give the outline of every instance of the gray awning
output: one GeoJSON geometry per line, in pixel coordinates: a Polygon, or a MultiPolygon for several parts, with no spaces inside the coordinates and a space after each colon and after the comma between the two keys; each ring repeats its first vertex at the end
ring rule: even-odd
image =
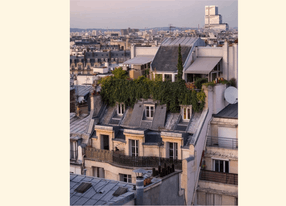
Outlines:
{"type": "Polygon", "coordinates": [[[186,69],[185,73],[194,74],[209,74],[219,62],[222,58],[220,57],[200,57],[195,60],[193,64],[192,64],[186,69]]]}
{"type": "Polygon", "coordinates": [[[152,61],[154,57],[155,56],[138,56],[136,57],[135,57],[131,59],[124,62],[123,64],[127,64],[140,65],[146,64],[152,61]]]}

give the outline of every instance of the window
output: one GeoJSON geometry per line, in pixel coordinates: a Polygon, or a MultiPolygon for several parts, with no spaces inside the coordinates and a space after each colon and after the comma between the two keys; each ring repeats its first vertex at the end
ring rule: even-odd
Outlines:
{"type": "Polygon", "coordinates": [[[169,158],[174,159],[178,159],[178,156],[177,143],[171,143],[170,141],[169,146],[169,158]]]}
{"type": "Polygon", "coordinates": [[[137,140],[129,140],[130,142],[130,155],[132,156],[136,156],[134,157],[138,156],[138,147],[139,141],[137,140]]]}
{"type": "Polygon", "coordinates": [[[123,115],[125,111],[125,107],[124,103],[121,103],[117,104],[117,114],[119,115],[123,115]]]}
{"type": "Polygon", "coordinates": [[[70,159],[73,160],[77,160],[77,152],[78,154],[77,149],[77,142],[75,141],[71,141],[70,144],[70,159]]]}
{"type": "Polygon", "coordinates": [[[132,183],[131,175],[123,174],[119,174],[120,176],[120,181],[131,183],[132,183]]]}
{"type": "Polygon", "coordinates": [[[154,106],[146,106],[145,109],[145,114],[146,118],[153,118],[154,112],[154,106]]]}
{"type": "Polygon", "coordinates": [[[191,116],[191,108],[189,107],[181,107],[183,120],[186,120],[184,121],[189,120],[190,120],[191,116]]]}
{"type": "Polygon", "coordinates": [[[109,136],[107,135],[101,135],[102,140],[101,138],[102,142],[102,149],[107,150],[109,150],[109,136]]]}
{"type": "Polygon", "coordinates": [[[92,167],[92,170],[93,174],[92,174],[94,177],[105,178],[105,175],[104,168],[96,167],[92,167]]]}
{"type": "Polygon", "coordinates": [[[220,172],[230,173],[229,172],[229,161],[222,160],[218,160],[214,159],[213,162],[213,171],[220,172]]]}

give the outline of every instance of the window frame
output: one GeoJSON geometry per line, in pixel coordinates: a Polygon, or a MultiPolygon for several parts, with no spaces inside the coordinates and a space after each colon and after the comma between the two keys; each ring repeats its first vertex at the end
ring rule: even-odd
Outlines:
{"type": "Polygon", "coordinates": [[[123,174],[119,173],[120,178],[120,182],[121,181],[129,183],[132,183],[132,176],[129,174],[123,174]]]}
{"type": "Polygon", "coordinates": [[[144,109],[146,119],[153,119],[155,111],[155,105],[144,105],[145,109],[145,111],[144,109]]]}
{"type": "Polygon", "coordinates": [[[226,173],[230,173],[229,171],[230,165],[230,161],[228,160],[222,159],[218,159],[212,158],[212,171],[226,173]],[[218,163],[218,168],[216,168],[216,160],[218,163]],[[221,168],[221,164],[223,168],[221,172],[220,170],[221,170],[220,166],[221,168]],[[226,163],[227,161],[227,165],[226,167],[226,163]]]}
{"type": "Polygon", "coordinates": [[[125,104],[123,103],[117,103],[117,115],[122,116],[124,114],[125,110],[125,104]]]}
{"type": "Polygon", "coordinates": [[[168,155],[170,159],[172,159],[177,160],[178,158],[178,143],[174,142],[168,142],[169,145],[168,150],[168,155]],[[172,151],[173,155],[171,155],[171,151],[172,151]]]}
{"type": "Polygon", "coordinates": [[[129,151],[130,156],[134,157],[138,157],[139,155],[139,140],[130,139],[129,141],[130,147],[129,147],[130,149],[130,153],[129,151]],[[134,151],[133,153],[133,149],[134,147],[134,151]],[[134,146],[133,144],[134,141],[134,146]]]}
{"type": "Polygon", "coordinates": [[[192,115],[192,107],[190,106],[181,106],[181,112],[182,120],[185,121],[189,121],[191,119],[192,115]]]}

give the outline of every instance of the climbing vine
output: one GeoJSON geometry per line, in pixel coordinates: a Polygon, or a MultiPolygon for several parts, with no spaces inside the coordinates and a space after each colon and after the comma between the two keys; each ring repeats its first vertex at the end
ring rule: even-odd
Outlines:
{"type": "Polygon", "coordinates": [[[123,78],[117,78],[113,76],[107,76],[109,77],[102,78],[100,82],[102,88],[101,91],[102,100],[108,105],[114,106],[116,102],[124,102],[126,106],[133,106],[137,100],[151,98],[155,100],[159,100],[160,104],[167,104],[167,110],[173,113],[176,113],[180,111],[180,105],[192,105],[194,111],[197,112],[201,111],[204,107],[205,103],[205,94],[203,90],[199,91],[193,90],[188,89],[185,84],[185,80],[180,80],[175,82],[167,81],[153,81],[143,76],[141,76],[134,80],[123,78]]]}

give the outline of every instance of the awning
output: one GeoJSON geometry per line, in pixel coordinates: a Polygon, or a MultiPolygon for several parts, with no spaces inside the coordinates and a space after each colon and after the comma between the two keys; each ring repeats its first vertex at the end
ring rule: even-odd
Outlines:
{"type": "Polygon", "coordinates": [[[123,63],[123,64],[127,65],[125,64],[141,65],[146,64],[152,61],[154,57],[155,56],[138,56],[133,58],[129,60],[128,60],[123,63]]]}
{"type": "Polygon", "coordinates": [[[195,60],[193,64],[192,64],[186,69],[185,73],[192,74],[209,74],[219,62],[222,58],[220,57],[200,57],[195,60]]]}

